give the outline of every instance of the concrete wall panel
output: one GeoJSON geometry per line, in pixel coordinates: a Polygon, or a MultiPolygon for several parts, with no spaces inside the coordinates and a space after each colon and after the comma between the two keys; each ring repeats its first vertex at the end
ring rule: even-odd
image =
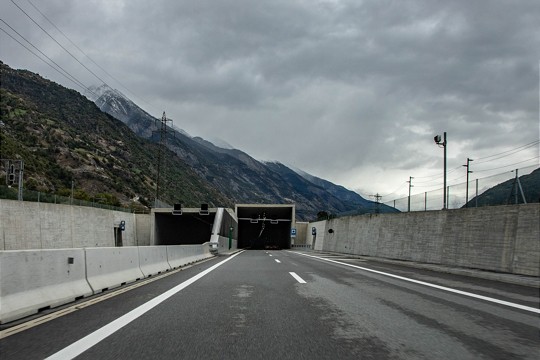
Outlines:
{"type": "Polygon", "coordinates": [[[0,252],[0,324],[37,313],[40,308],[53,307],[73,301],[79,297],[91,295],[92,291],[85,277],[85,262],[84,249],[62,249],[60,250],[39,250],[5,251],[0,252]]]}
{"type": "Polygon", "coordinates": [[[122,235],[122,246],[149,245],[150,215],[137,215],[129,213],[96,208],[66,205],[29,202],[22,202],[11,200],[0,200],[0,250],[47,249],[92,247],[115,247],[114,229],[123,219],[126,225],[122,235]]]}
{"type": "Polygon", "coordinates": [[[162,272],[169,271],[171,267],[168,262],[167,257],[167,251],[166,247],[160,246],[150,246],[146,247],[139,247],[139,263],[141,271],[145,277],[151,276],[162,272]]]}
{"type": "Polygon", "coordinates": [[[104,247],[100,248],[86,248],[85,250],[87,273],[87,279],[94,293],[115,287],[144,278],[144,274],[141,272],[139,262],[139,251],[137,247],[109,248],[104,247]]]}

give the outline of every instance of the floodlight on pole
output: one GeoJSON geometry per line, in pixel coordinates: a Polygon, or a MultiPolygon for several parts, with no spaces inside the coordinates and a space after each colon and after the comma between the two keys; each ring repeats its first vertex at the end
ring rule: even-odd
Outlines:
{"type": "Polygon", "coordinates": [[[441,136],[437,134],[434,138],[435,143],[440,147],[444,148],[444,171],[443,169],[444,175],[443,198],[443,210],[447,210],[447,193],[446,195],[447,189],[446,184],[447,176],[446,178],[447,170],[447,134],[448,133],[444,132],[442,142],[441,140],[441,136]]]}

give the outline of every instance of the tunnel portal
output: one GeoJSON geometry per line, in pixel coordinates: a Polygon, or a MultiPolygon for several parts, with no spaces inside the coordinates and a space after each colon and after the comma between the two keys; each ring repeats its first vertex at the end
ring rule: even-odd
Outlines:
{"type": "Polygon", "coordinates": [[[291,246],[291,230],[294,226],[295,208],[293,204],[282,205],[254,204],[245,204],[241,205],[236,205],[236,213],[238,220],[238,248],[263,249],[289,249],[291,246]]]}

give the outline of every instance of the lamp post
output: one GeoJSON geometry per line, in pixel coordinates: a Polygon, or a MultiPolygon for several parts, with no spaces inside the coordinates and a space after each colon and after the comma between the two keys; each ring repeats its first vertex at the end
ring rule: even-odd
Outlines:
{"type": "Polygon", "coordinates": [[[441,136],[437,134],[434,138],[435,143],[440,147],[443,147],[444,151],[444,178],[443,197],[443,210],[447,209],[447,196],[446,192],[447,192],[446,182],[447,176],[446,178],[447,170],[447,139],[446,132],[444,132],[442,142],[441,141],[441,136]]]}

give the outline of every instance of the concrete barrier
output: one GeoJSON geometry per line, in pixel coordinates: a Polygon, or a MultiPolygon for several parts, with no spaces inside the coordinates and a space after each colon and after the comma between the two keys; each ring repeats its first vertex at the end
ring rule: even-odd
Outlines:
{"type": "Polygon", "coordinates": [[[180,245],[166,246],[167,252],[167,258],[169,263],[172,268],[176,268],[213,256],[210,252],[209,243],[198,245],[180,245]]]}
{"type": "Polygon", "coordinates": [[[91,295],[92,291],[85,277],[85,255],[83,249],[55,249],[53,250],[38,250],[0,251],[0,323],[4,323],[37,313],[41,309],[57,306],[71,302],[81,297],[91,295]]]}
{"type": "Polygon", "coordinates": [[[143,247],[139,247],[139,263],[141,272],[143,273],[145,277],[151,276],[162,272],[169,271],[171,268],[167,258],[167,251],[166,247],[160,246],[147,246],[143,247]]]}
{"type": "Polygon", "coordinates": [[[218,253],[223,253],[232,252],[237,250],[237,240],[233,239],[231,239],[231,247],[229,250],[229,240],[227,237],[219,236],[217,240],[218,244],[218,245],[217,249],[218,253]]]}
{"type": "Polygon", "coordinates": [[[94,293],[97,293],[107,289],[113,288],[145,277],[140,268],[139,261],[139,249],[136,247],[125,247],[121,248],[85,248],[87,279],[94,293]]]}

